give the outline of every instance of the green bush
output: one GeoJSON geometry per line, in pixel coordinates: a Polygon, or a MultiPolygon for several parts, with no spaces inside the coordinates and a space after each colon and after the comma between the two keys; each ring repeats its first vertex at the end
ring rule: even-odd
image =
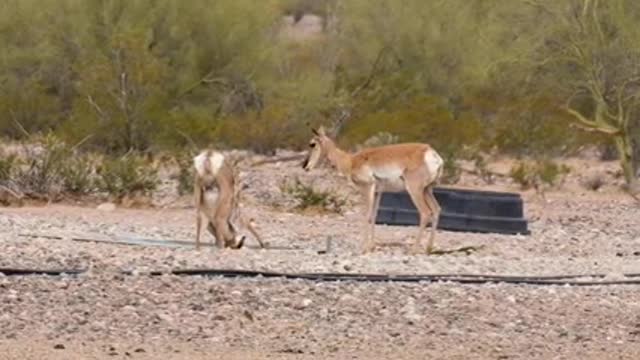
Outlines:
{"type": "Polygon", "coordinates": [[[23,193],[30,197],[37,198],[45,198],[49,200],[57,200],[64,194],[86,195],[94,189],[94,167],[88,156],[80,153],[62,141],[54,135],[50,134],[42,138],[35,138],[23,147],[26,154],[24,158],[10,157],[0,162],[0,176],[6,181],[10,181],[23,193]]]}
{"type": "Polygon", "coordinates": [[[514,165],[510,171],[510,176],[514,182],[520,185],[524,190],[532,187],[539,187],[543,185],[552,186],[560,184],[563,180],[566,174],[570,173],[570,168],[565,165],[560,165],[548,159],[544,159],[542,160],[536,160],[532,162],[521,161],[514,165]]]}
{"type": "Polygon", "coordinates": [[[560,165],[550,160],[546,159],[538,163],[537,166],[538,175],[542,183],[549,185],[556,185],[562,182],[565,176],[570,172],[570,168],[564,164],[560,165]]]}
{"type": "Polygon", "coordinates": [[[0,152],[0,184],[4,183],[12,179],[14,173],[17,165],[16,156],[12,154],[10,155],[5,155],[0,152]]]}
{"type": "Polygon", "coordinates": [[[300,210],[306,210],[310,209],[340,213],[341,214],[347,202],[346,200],[328,191],[321,191],[316,189],[312,186],[303,183],[297,178],[295,178],[292,183],[285,183],[281,185],[281,191],[293,197],[297,202],[296,208],[300,210]]]}
{"type": "Polygon", "coordinates": [[[72,156],[69,147],[63,142],[53,135],[49,134],[41,139],[35,141],[35,145],[25,145],[26,155],[22,163],[14,174],[14,182],[23,193],[30,197],[41,198],[45,198],[49,200],[55,200],[61,195],[64,190],[63,179],[61,170],[64,166],[64,162],[72,156]]]}
{"type": "Polygon", "coordinates": [[[363,148],[375,147],[387,145],[394,144],[399,142],[399,136],[393,134],[385,131],[376,134],[368,138],[362,145],[363,148]]]}
{"type": "Polygon", "coordinates": [[[194,180],[193,159],[192,154],[188,153],[184,153],[176,158],[178,168],[178,172],[175,178],[177,181],[177,186],[178,194],[182,195],[189,194],[193,192],[194,185],[193,184],[194,180]]]}
{"type": "Polygon", "coordinates": [[[113,159],[105,159],[98,169],[98,179],[97,183],[98,189],[118,199],[131,195],[147,195],[156,189],[159,182],[157,169],[146,161],[143,157],[131,154],[113,159]]]}
{"type": "Polygon", "coordinates": [[[60,171],[60,175],[62,179],[64,192],[76,195],[86,195],[92,192],[95,188],[96,176],[94,172],[94,165],[87,155],[75,154],[67,158],[62,164],[60,171]]]}

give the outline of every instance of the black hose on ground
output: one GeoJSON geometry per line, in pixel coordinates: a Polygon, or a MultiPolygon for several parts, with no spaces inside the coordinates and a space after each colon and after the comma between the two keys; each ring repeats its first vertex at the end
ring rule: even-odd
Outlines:
{"type": "Polygon", "coordinates": [[[532,276],[489,275],[477,274],[443,274],[409,275],[361,274],[337,273],[288,273],[261,271],[215,269],[184,269],[165,272],[155,271],[147,273],[147,275],[156,276],[164,275],[220,277],[243,278],[253,277],[295,279],[315,281],[344,281],[367,282],[453,282],[465,284],[479,284],[496,283],[542,285],[560,285],[583,286],[608,285],[640,285],[640,274],[624,274],[625,279],[595,281],[591,280],[575,280],[582,278],[606,278],[605,274],[567,275],[532,276]]]}
{"type": "MultiPolygon", "coordinates": [[[[139,275],[157,276],[166,275],[241,278],[270,278],[295,279],[313,281],[339,281],[362,282],[451,282],[463,284],[481,284],[498,283],[528,285],[556,285],[585,286],[622,285],[640,285],[640,273],[623,274],[624,278],[607,280],[577,280],[581,278],[592,279],[592,278],[605,279],[606,274],[564,275],[530,276],[496,275],[474,274],[439,274],[405,275],[367,274],[339,273],[290,273],[246,270],[220,269],[180,269],[182,270],[158,271],[153,271],[139,275]]],[[[83,269],[64,269],[48,270],[34,269],[0,268],[0,273],[7,276],[48,275],[48,276],[77,275],[87,271],[83,269]]],[[[133,275],[133,271],[122,271],[123,275],[133,275]]]]}
{"type": "Polygon", "coordinates": [[[0,274],[3,274],[5,276],[15,276],[38,275],[58,276],[65,275],[74,275],[81,274],[87,271],[84,269],[63,269],[49,270],[35,269],[13,268],[0,268],[0,274]]]}

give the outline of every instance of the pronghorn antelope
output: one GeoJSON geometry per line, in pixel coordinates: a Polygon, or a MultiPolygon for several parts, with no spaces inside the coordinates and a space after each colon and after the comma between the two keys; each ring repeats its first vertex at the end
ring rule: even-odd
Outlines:
{"type": "Polygon", "coordinates": [[[235,168],[222,153],[207,148],[193,158],[195,170],[194,183],[194,197],[196,209],[196,248],[199,248],[202,229],[205,224],[208,230],[216,239],[216,246],[220,248],[228,247],[237,249],[243,246],[245,236],[239,237],[233,222],[238,222],[252,233],[263,249],[265,247],[260,237],[253,227],[253,219],[247,222],[239,213],[238,206],[239,188],[236,183],[235,168]]]}
{"type": "Polygon", "coordinates": [[[339,148],[330,137],[326,136],[325,129],[321,127],[317,130],[312,130],[314,135],[309,144],[310,149],[302,167],[307,171],[312,169],[325,157],[336,170],[349,178],[351,182],[357,186],[365,199],[364,237],[361,250],[364,254],[374,247],[374,234],[375,218],[378,210],[380,199],[380,193],[383,188],[395,188],[403,184],[420,214],[419,229],[416,243],[417,247],[422,241],[427,223],[431,220],[431,232],[427,244],[427,254],[432,251],[441,208],[433,194],[433,187],[443,172],[443,160],[440,156],[430,145],[421,143],[406,143],[389,145],[365,149],[354,154],[347,153],[339,148]]]}

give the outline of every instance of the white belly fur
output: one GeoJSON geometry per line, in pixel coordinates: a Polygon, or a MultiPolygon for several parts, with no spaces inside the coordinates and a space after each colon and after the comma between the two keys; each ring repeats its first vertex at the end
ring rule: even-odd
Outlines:
{"type": "Polygon", "coordinates": [[[389,165],[389,166],[374,168],[371,169],[371,175],[376,178],[382,180],[393,181],[400,178],[403,174],[403,169],[397,166],[389,165]]]}
{"type": "Polygon", "coordinates": [[[213,211],[215,210],[219,195],[217,190],[207,190],[203,192],[203,205],[205,209],[209,212],[213,211]]]}

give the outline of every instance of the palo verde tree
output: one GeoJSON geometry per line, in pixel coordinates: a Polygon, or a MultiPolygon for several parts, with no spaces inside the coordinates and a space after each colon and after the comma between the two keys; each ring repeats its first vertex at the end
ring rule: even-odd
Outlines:
{"type": "Polygon", "coordinates": [[[556,93],[563,98],[562,109],[572,118],[574,126],[584,130],[599,133],[615,143],[625,180],[635,189],[638,147],[637,137],[640,126],[638,119],[640,112],[640,30],[637,25],[640,20],[640,3],[630,0],[601,1],[597,0],[576,0],[566,1],[544,0],[523,0],[522,5],[524,10],[538,21],[538,31],[529,34],[532,45],[526,59],[521,64],[526,64],[528,84],[540,91],[556,93]]]}

